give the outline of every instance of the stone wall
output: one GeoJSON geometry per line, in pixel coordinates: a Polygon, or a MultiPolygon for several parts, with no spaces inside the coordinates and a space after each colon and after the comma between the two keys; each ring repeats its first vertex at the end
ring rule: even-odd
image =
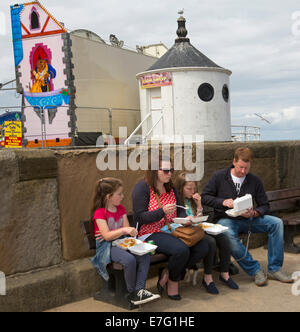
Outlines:
{"type": "MultiPolygon", "coordinates": [[[[0,190],[1,194],[0,213],[0,270],[8,275],[35,270],[56,265],[90,256],[92,252],[87,251],[80,226],[80,221],[89,219],[90,215],[91,201],[96,180],[102,177],[111,176],[117,177],[123,180],[125,188],[124,204],[129,214],[132,212],[131,199],[131,193],[134,186],[143,176],[143,171],[99,171],[96,166],[96,159],[100,149],[67,150],[38,150],[24,149],[20,150],[0,150],[0,190]]],[[[250,143],[244,144],[253,150],[255,157],[251,171],[261,177],[267,190],[289,187],[300,186],[300,175],[298,171],[298,166],[300,162],[300,141],[284,142],[250,143]]],[[[231,165],[234,151],[241,143],[206,143],[204,150],[205,161],[204,166],[204,177],[200,184],[200,190],[214,171],[231,165]]],[[[128,154],[133,150],[129,149],[128,154]]]]}
{"type": "Polygon", "coordinates": [[[58,207],[58,182],[57,161],[52,151],[32,150],[2,150],[0,153],[0,190],[1,194],[0,207],[0,269],[7,275],[33,270],[58,264],[62,262],[60,219],[58,207]]]}

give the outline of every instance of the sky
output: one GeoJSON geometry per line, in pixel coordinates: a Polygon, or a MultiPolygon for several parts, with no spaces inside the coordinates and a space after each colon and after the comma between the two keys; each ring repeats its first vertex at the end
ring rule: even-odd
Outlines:
{"type": "MultiPolygon", "coordinates": [[[[63,22],[68,30],[83,29],[91,30],[108,42],[110,33],[116,35],[119,40],[123,40],[126,47],[135,50],[136,45],[146,45],[162,42],[169,48],[173,46],[176,35],[178,11],[184,8],[184,15],[191,44],[220,66],[233,71],[230,80],[230,92],[232,125],[244,125],[261,127],[261,140],[300,140],[300,2],[296,0],[253,0],[249,2],[238,0],[159,0],[146,1],[136,0],[91,0],[87,1],[77,0],[44,0],[40,1],[58,21],[63,22]],[[260,119],[255,113],[265,117],[270,123],[260,119]]],[[[6,82],[15,78],[9,6],[17,3],[7,0],[0,0],[0,82],[6,82]]],[[[15,106],[20,104],[21,98],[14,92],[0,92],[0,106],[15,106]]]]}

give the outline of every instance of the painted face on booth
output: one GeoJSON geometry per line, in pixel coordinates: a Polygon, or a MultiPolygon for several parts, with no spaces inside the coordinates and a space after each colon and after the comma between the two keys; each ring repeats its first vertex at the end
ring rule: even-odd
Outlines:
{"type": "Polygon", "coordinates": [[[45,69],[46,65],[46,61],[42,59],[38,60],[37,64],[37,68],[38,72],[41,72],[45,69]]]}
{"type": "Polygon", "coordinates": [[[233,175],[239,178],[241,178],[247,175],[250,171],[251,166],[251,162],[246,162],[242,160],[238,160],[237,162],[234,158],[233,163],[234,167],[233,171],[233,175]]]}
{"type": "Polygon", "coordinates": [[[158,181],[160,181],[162,183],[168,183],[170,180],[172,176],[172,174],[174,170],[172,167],[171,163],[168,161],[163,161],[162,160],[160,169],[158,171],[158,181]]]}
{"type": "Polygon", "coordinates": [[[195,194],[196,190],[196,186],[194,182],[187,182],[183,188],[183,193],[185,198],[187,198],[191,199],[194,194],[195,194]]]}
{"type": "Polygon", "coordinates": [[[109,204],[116,207],[120,205],[124,197],[123,191],[123,187],[119,187],[113,194],[109,199],[109,204]]]}

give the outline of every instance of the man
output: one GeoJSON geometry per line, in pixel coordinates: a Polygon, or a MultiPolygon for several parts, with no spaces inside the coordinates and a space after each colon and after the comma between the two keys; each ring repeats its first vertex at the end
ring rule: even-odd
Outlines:
{"type": "Polygon", "coordinates": [[[235,152],[233,161],[233,165],[229,168],[215,172],[203,190],[202,195],[202,203],[214,208],[216,219],[219,219],[218,223],[229,228],[224,234],[229,237],[232,255],[247,274],[254,277],[256,285],[261,286],[267,284],[267,278],[273,279],[288,283],[293,281],[292,277],[288,275],[282,269],[284,255],[283,224],[282,220],[276,217],[268,215],[269,205],[262,181],[256,176],[250,173],[250,169],[253,156],[251,150],[247,148],[238,148],[235,152]],[[238,236],[239,233],[248,233],[249,229],[254,233],[268,233],[268,273],[266,274],[262,269],[258,261],[255,261],[240,240],[238,236]],[[225,211],[234,207],[233,201],[238,197],[241,197],[247,194],[251,194],[256,203],[256,207],[248,210],[240,216],[235,218],[228,217],[225,211]]]}

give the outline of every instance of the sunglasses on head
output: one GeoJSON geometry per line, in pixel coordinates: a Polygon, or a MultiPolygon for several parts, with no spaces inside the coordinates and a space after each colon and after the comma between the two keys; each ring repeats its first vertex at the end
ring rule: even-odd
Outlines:
{"type": "Polygon", "coordinates": [[[159,168],[159,170],[163,171],[164,174],[172,173],[171,174],[174,172],[174,168],[168,169],[159,168]]]}

